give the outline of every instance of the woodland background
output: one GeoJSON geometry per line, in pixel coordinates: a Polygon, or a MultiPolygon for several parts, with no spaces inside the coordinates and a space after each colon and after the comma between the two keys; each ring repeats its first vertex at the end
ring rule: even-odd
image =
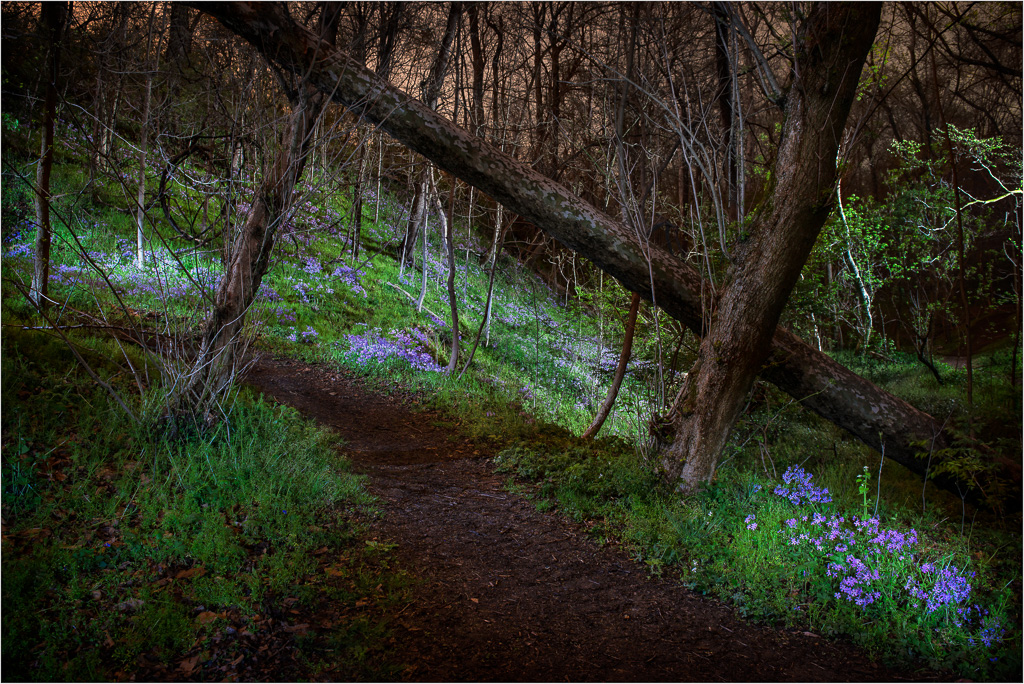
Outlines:
{"type": "MultiPolygon", "coordinates": [[[[52,543],[4,576],[5,610],[23,581],[46,567],[71,607],[113,543],[126,544],[119,572],[138,572],[139,559],[164,555],[168,566],[190,568],[227,542],[212,533],[206,551],[160,546],[180,504],[182,530],[204,530],[203,515],[260,499],[235,492],[197,504],[203,478],[150,492],[151,514],[137,498],[149,454],[154,472],[184,473],[202,449],[242,449],[235,438],[269,420],[238,385],[252,352],[294,356],[417,388],[467,420],[465,430],[503,442],[499,466],[541,485],[542,504],[601,521],[597,535],[624,534],[654,571],[686,569],[698,539],[758,530],[748,505],[762,477],[794,506],[850,505],[877,540],[939,519],[956,521],[931,543],[945,561],[877,566],[872,580],[834,550],[820,559],[822,585],[801,584],[799,591],[863,609],[822,620],[845,635],[886,620],[917,636],[908,656],[986,676],[1019,662],[1019,610],[1019,528],[1021,443],[1021,10],[1013,3],[760,4],[717,3],[52,3],[3,3],[4,553],[45,533],[52,543]],[[114,532],[83,541],[66,528],[73,468],[103,479],[111,509],[135,507],[137,544],[114,532]],[[989,604],[952,597],[910,619],[912,600],[939,596],[942,571],[967,582],[968,563],[981,563],[989,604]],[[602,481],[591,449],[614,449],[625,487],[649,488],[663,498],[643,505],[602,481]],[[686,526],[715,499],[733,512],[735,530],[686,526]],[[102,423],[114,460],[81,441],[102,423]],[[982,641],[1010,653],[963,656],[982,641]],[[943,605],[943,640],[928,636],[943,605]],[[828,484],[821,495],[808,470],[828,484]]],[[[4,657],[41,640],[48,658],[86,658],[85,642],[44,636],[38,618],[4,620],[4,657]]],[[[309,498],[312,518],[363,497],[355,480],[309,498]]],[[[743,600],[757,617],[775,619],[794,578],[773,578],[788,590],[743,600]]],[[[217,588],[205,603],[259,605],[264,591],[217,588]]],[[[134,614],[128,606],[114,631],[165,619],[134,614]]],[[[145,647],[105,637],[129,664],[145,647]]],[[[245,533],[274,539],[281,521],[266,519],[245,533]]],[[[190,637],[167,636],[164,659],[182,653],[190,637]]],[[[735,579],[779,562],[777,546],[735,579]]],[[[53,675],[36,648],[29,674],[53,675]]],[[[311,474],[329,458],[311,446],[311,474]]],[[[868,631],[876,648],[892,636],[868,631]]],[[[110,510],[77,514],[107,521],[110,510]]],[[[784,527],[788,512],[768,507],[784,527]]]]}

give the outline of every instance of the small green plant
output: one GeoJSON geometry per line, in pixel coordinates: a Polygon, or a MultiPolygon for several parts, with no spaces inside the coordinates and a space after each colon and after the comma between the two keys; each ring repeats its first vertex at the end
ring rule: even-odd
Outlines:
{"type": "Polygon", "coordinates": [[[867,466],[864,466],[862,473],[857,476],[858,490],[862,497],[862,519],[868,519],[868,493],[870,489],[869,482],[871,478],[870,472],[867,466]]]}

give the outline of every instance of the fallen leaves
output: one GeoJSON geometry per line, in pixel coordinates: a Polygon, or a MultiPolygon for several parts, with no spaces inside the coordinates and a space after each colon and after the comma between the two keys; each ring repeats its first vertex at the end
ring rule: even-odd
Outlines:
{"type": "Polygon", "coordinates": [[[180,571],[174,575],[175,579],[188,579],[194,577],[200,577],[206,574],[206,568],[200,566],[180,571]]]}
{"type": "Polygon", "coordinates": [[[202,625],[210,624],[219,618],[226,618],[226,612],[220,612],[220,613],[209,611],[203,611],[198,614],[196,618],[196,622],[202,625]]]}
{"type": "Polygon", "coordinates": [[[187,676],[191,674],[200,661],[201,657],[201,654],[197,654],[183,660],[179,664],[179,669],[187,676]]]}

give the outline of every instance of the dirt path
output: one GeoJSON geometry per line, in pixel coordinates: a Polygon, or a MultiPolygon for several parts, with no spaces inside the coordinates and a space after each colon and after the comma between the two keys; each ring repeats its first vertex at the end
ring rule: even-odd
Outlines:
{"type": "Polygon", "coordinates": [[[354,469],[368,476],[368,488],[384,500],[385,515],[374,533],[398,543],[395,552],[406,569],[423,581],[415,587],[413,604],[394,617],[395,659],[408,666],[403,678],[416,681],[494,680],[499,681],[878,681],[939,679],[933,675],[894,672],[874,663],[852,646],[807,635],[750,625],[736,618],[729,607],[697,596],[668,580],[654,578],[616,547],[595,545],[578,527],[552,513],[541,513],[522,497],[504,491],[501,478],[492,473],[491,454],[439,426],[441,415],[411,411],[404,398],[383,396],[367,389],[364,383],[327,368],[293,361],[264,359],[249,372],[247,382],[278,401],[295,407],[341,434],[354,469]]]}

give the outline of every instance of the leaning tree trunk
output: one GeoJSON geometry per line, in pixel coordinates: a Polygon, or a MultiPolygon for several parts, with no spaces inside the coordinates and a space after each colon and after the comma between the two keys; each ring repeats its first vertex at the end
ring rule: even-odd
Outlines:
{"type": "Polygon", "coordinates": [[[791,291],[823,225],[831,212],[837,174],[836,155],[863,65],[878,26],[881,6],[875,3],[816,5],[801,29],[795,52],[794,77],[787,97],[783,136],[773,172],[774,186],[753,230],[754,237],[744,246],[740,262],[732,267],[717,302],[717,309],[694,364],[669,415],[671,442],[664,448],[661,461],[668,479],[679,482],[679,489],[690,493],[710,480],[727,437],[744,404],[755,379],[770,352],[770,342],[791,291]]]}
{"type": "MultiPolygon", "coordinates": [[[[294,198],[294,188],[301,177],[311,148],[313,128],[329,99],[300,74],[292,105],[292,112],[282,148],[254,196],[242,228],[235,238],[215,295],[213,310],[205,322],[198,352],[189,373],[169,403],[173,430],[180,419],[203,426],[219,421],[219,400],[232,385],[237,367],[238,346],[246,317],[267,269],[277,229],[291,210],[294,198]]],[[[320,23],[320,49],[332,49],[340,12],[338,5],[324,3],[320,23]]]]}
{"type": "Polygon", "coordinates": [[[277,229],[292,207],[294,185],[300,179],[308,155],[311,129],[321,110],[325,99],[321,92],[302,90],[294,104],[285,145],[254,197],[243,226],[233,242],[229,260],[216,292],[213,311],[205,323],[198,354],[187,379],[172,405],[172,414],[206,425],[218,422],[217,401],[232,385],[237,367],[236,353],[246,315],[253,302],[267,268],[277,229]]]}
{"type": "MultiPolygon", "coordinates": [[[[353,62],[341,50],[326,48],[314,33],[296,24],[280,6],[269,4],[228,3],[194,3],[198,7],[218,19],[225,27],[252,43],[268,61],[290,73],[306,75],[316,87],[410,148],[525,218],[617,279],[627,289],[648,299],[657,290],[660,307],[699,335],[703,333],[703,293],[710,291],[697,271],[654,243],[643,249],[630,229],[493,145],[461,129],[437,113],[353,62]]],[[[920,458],[922,442],[937,450],[947,444],[940,425],[934,418],[872,384],[780,327],[775,329],[769,345],[769,355],[760,375],[811,409],[877,450],[885,443],[886,456],[919,474],[926,474],[926,461],[920,458]]],[[[955,482],[936,478],[936,483],[956,492],[955,482]]]]}
{"type": "Polygon", "coordinates": [[[43,3],[41,20],[50,37],[48,51],[46,87],[41,122],[40,159],[37,166],[36,191],[34,200],[37,226],[32,280],[30,287],[30,298],[42,310],[48,305],[48,293],[51,238],[50,209],[50,179],[52,166],[54,129],[57,95],[56,81],[60,66],[60,43],[69,12],[69,3],[63,2],[43,3]]]}

